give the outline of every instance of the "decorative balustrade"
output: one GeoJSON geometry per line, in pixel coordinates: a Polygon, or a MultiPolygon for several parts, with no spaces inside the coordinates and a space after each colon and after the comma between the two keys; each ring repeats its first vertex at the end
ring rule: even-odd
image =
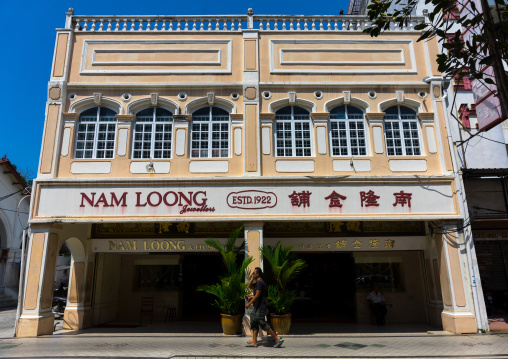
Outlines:
{"type": "MultiPolygon", "coordinates": [[[[360,32],[370,25],[369,19],[365,16],[344,15],[330,16],[276,15],[251,15],[201,16],[78,16],[71,14],[68,22],[76,32],[198,32],[214,31],[237,32],[247,29],[255,29],[261,31],[354,31],[360,32]]],[[[424,22],[424,17],[413,17],[407,25],[401,28],[396,23],[392,23],[390,31],[414,31],[414,25],[424,22]]]]}

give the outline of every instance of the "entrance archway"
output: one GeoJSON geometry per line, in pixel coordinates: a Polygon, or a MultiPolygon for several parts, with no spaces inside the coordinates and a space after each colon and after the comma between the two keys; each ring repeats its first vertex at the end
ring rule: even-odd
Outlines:
{"type": "MultiPolygon", "coordinates": [[[[65,309],[63,317],[63,329],[81,329],[87,326],[85,322],[85,297],[84,299],[85,287],[86,253],[83,243],[77,237],[70,237],[62,244],[59,252],[62,252],[62,248],[67,248],[70,253],[70,260],[68,274],[68,280],[65,309]]],[[[55,284],[64,287],[61,283],[57,283],[55,284]]]]}

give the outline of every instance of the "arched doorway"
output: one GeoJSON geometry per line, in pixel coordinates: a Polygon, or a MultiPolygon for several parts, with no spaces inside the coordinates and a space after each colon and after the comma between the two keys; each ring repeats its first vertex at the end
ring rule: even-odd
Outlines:
{"type": "Polygon", "coordinates": [[[55,288],[53,300],[54,310],[57,309],[55,316],[57,318],[62,318],[62,329],[81,329],[85,327],[85,290],[86,252],[83,243],[78,238],[72,237],[64,241],[60,247],[55,278],[55,288]],[[63,313],[60,311],[65,307],[63,313]]]}

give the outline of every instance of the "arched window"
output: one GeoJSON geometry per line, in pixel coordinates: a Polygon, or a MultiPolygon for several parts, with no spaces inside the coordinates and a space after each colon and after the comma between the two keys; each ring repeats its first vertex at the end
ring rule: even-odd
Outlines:
{"type": "Polygon", "coordinates": [[[385,109],[384,123],[387,154],[390,156],[414,156],[421,155],[421,151],[417,119],[417,115],[415,111],[407,107],[401,106],[393,106],[385,109]]]}
{"type": "Polygon", "coordinates": [[[226,111],[217,107],[209,106],[195,111],[192,115],[191,138],[191,157],[196,158],[220,158],[229,157],[229,134],[230,128],[229,113],[226,111]]]}
{"type": "Polygon", "coordinates": [[[310,115],[308,111],[300,107],[294,106],[287,106],[277,111],[275,118],[275,136],[276,156],[292,157],[296,157],[311,156],[311,126],[310,115]]]}
{"type": "Polygon", "coordinates": [[[76,137],[75,158],[97,159],[102,158],[113,158],[114,154],[116,127],[117,120],[115,116],[116,114],[113,110],[103,107],[95,107],[82,112],[80,116],[76,137]]]}
{"type": "Polygon", "coordinates": [[[136,120],[134,130],[134,137],[132,154],[132,158],[139,159],[156,159],[171,158],[173,123],[172,113],[164,109],[155,107],[142,110],[136,114],[136,120]]]}
{"type": "Polygon", "coordinates": [[[331,152],[333,156],[363,156],[367,155],[366,133],[365,129],[364,112],[360,109],[356,107],[348,105],[343,105],[333,108],[330,112],[330,134],[331,152]]]}

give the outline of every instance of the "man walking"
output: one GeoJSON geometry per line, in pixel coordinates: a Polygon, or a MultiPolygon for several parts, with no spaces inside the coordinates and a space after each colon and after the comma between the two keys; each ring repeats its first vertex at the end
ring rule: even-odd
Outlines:
{"type": "Polygon", "coordinates": [[[252,278],[256,280],[255,289],[255,294],[245,306],[246,309],[250,307],[254,302],[254,308],[251,314],[250,324],[253,337],[251,342],[247,342],[247,347],[257,347],[257,340],[258,328],[260,327],[268,333],[274,339],[275,343],[274,347],[279,348],[283,342],[282,338],[278,337],[274,331],[265,320],[267,305],[268,289],[263,279],[263,273],[261,268],[255,267],[252,278]]]}

